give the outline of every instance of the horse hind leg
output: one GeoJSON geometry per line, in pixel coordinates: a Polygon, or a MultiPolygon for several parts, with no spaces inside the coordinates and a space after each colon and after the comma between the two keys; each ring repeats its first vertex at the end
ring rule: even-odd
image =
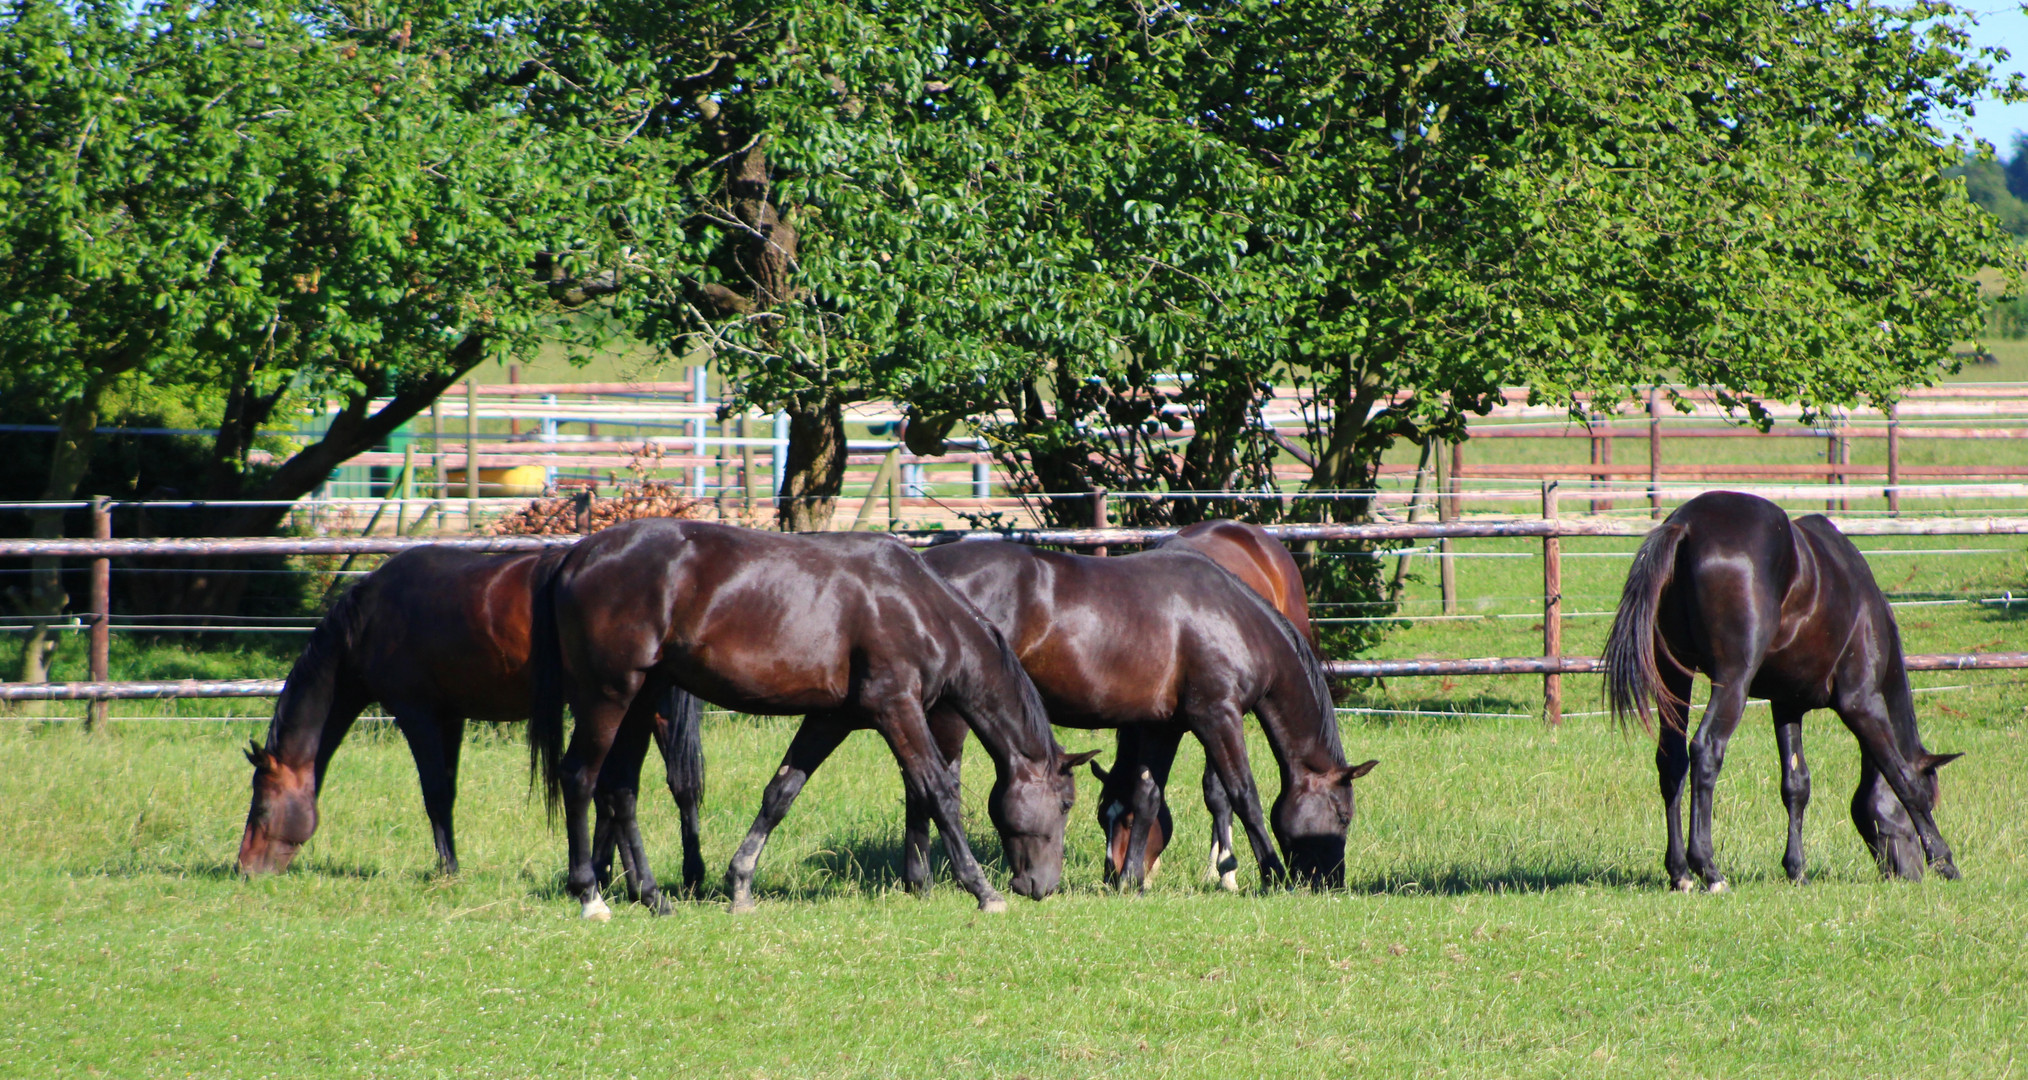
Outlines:
{"type": "Polygon", "coordinates": [[[1780,762],[1781,793],[1788,816],[1788,832],[1783,865],[1789,879],[1798,885],[1806,883],[1803,827],[1805,812],[1811,793],[1810,771],[1803,753],[1801,724],[1805,708],[1776,702],[1773,706],[1773,720],[1780,762]]]}
{"type": "Polygon", "coordinates": [[[628,895],[658,914],[667,914],[671,908],[653,875],[638,826],[637,811],[640,773],[654,725],[653,709],[661,694],[637,693],[599,773],[596,801],[602,814],[609,820],[612,836],[618,847],[626,877],[628,895]]]}
{"type": "Polygon", "coordinates": [[[702,700],[673,687],[664,694],[653,731],[664,760],[667,785],[679,812],[683,853],[683,893],[693,897],[701,895],[705,870],[702,854],[699,821],[703,784],[704,762],[701,735],[702,700]]]}
{"type": "Polygon", "coordinates": [[[760,810],[748,833],[734,853],[727,875],[727,890],[730,895],[730,911],[736,914],[751,912],[756,908],[751,886],[759,858],[771,833],[786,814],[811,774],[829,757],[850,731],[850,727],[838,718],[827,714],[813,714],[806,717],[793,738],[780,766],[763,793],[760,810]]]}
{"type": "Polygon", "coordinates": [[[1657,726],[1656,761],[1660,792],[1664,805],[1667,840],[1664,867],[1673,890],[1685,892],[1695,891],[1685,852],[1681,796],[1690,765],[1687,743],[1687,711],[1692,679],[1686,672],[1663,670],[1663,684],[1669,695],[1661,701],[1657,726]]]}
{"type": "Polygon", "coordinates": [[[1233,848],[1232,827],[1232,802],[1212,762],[1207,756],[1202,782],[1203,798],[1212,823],[1212,832],[1207,879],[1217,882],[1220,888],[1229,892],[1237,892],[1237,859],[1233,848]]]}
{"type": "Polygon", "coordinates": [[[1712,836],[1712,816],[1716,782],[1722,770],[1727,746],[1743,715],[1751,671],[1734,671],[1725,680],[1713,679],[1712,690],[1703,719],[1688,746],[1691,770],[1691,804],[1687,856],[1689,868],[1705,881],[1708,891],[1719,894],[1730,887],[1715,863],[1712,836]]]}

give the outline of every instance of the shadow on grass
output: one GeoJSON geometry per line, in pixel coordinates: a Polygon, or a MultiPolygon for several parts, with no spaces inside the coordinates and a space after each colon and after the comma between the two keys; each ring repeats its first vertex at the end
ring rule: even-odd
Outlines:
{"type": "MultiPolygon", "coordinates": [[[[240,880],[236,860],[199,860],[181,861],[166,859],[128,858],[107,861],[78,871],[85,876],[130,879],[154,876],[180,877],[208,880],[240,880]]],[[[387,876],[380,868],[359,864],[325,862],[314,860],[298,860],[283,874],[304,875],[336,880],[370,881],[387,876]]]]}
{"type": "Polygon", "coordinates": [[[1421,875],[1388,874],[1348,879],[1345,892],[1366,895],[1497,895],[1509,893],[1538,893],[1577,886],[1616,889],[1660,890],[1666,884],[1660,871],[1632,870],[1624,867],[1574,864],[1559,866],[1531,866],[1438,868],[1421,875]]]}

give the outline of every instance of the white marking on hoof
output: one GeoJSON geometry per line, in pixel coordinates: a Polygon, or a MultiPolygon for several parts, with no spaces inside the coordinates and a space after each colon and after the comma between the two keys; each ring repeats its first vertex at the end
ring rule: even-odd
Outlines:
{"type": "Polygon", "coordinates": [[[980,900],[979,909],[982,913],[991,914],[1005,914],[1008,910],[1008,905],[1005,899],[995,896],[980,900]]]}
{"type": "Polygon", "coordinates": [[[612,917],[611,910],[601,897],[595,895],[583,903],[582,918],[601,923],[609,921],[612,917]]]}
{"type": "Polygon", "coordinates": [[[1688,878],[1677,878],[1672,883],[1672,890],[1685,893],[1697,891],[1696,885],[1688,878]]]}
{"type": "Polygon", "coordinates": [[[1727,882],[1720,880],[1710,884],[1708,888],[1708,892],[1715,895],[1724,893],[1728,891],[1728,886],[1727,882]]]}
{"type": "Polygon", "coordinates": [[[1237,894],[1240,890],[1237,880],[1236,871],[1226,871],[1219,875],[1218,882],[1219,886],[1222,890],[1237,894]]]}

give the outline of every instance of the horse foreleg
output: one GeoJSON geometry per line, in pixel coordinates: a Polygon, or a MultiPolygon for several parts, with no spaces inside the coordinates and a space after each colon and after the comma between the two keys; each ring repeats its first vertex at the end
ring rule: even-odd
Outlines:
{"type": "Polygon", "coordinates": [[[1877,692],[1868,692],[1857,700],[1842,703],[1836,710],[1860,743],[1863,753],[1902,804],[1930,866],[1947,879],[1956,880],[1960,875],[1954,864],[1952,852],[1935,823],[1931,794],[1927,786],[1918,782],[1915,770],[1902,754],[1893,732],[1892,722],[1884,700],[1877,692]]]}
{"type": "Polygon", "coordinates": [[[1193,726],[1220,780],[1233,802],[1261,871],[1264,886],[1272,887],[1287,882],[1287,871],[1268,834],[1257,788],[1254,783],[1246,753],[1240,714],[1228,708],[1222,715],[1193,726]]]}
{"type": "Polygon", "coordinates": [[[1122,879],[1139,891],[1145,891],[1148,878],[1152,876],[1153,868],[1148,865],[1150,842],[1164,808],[1163,791],[1157,784],[1149,767],[1141,764],[1138,776],[1133,778],[1133,792],[1131,804],[1132,821],[1122,863],[1122,879]]]}
{"type": "MultiPolygon", "coordinates": [[[[929,827],[932,816],[930,803],[909,792],[905,797],[904,846],[901,879],[908,892],[920,894],[926,892],[930,884],[929,827]]],[[[927,714],[930,735],[954,780],[961,775],[963,745],[967,729],[961,716],[948,707],[940,707],[927,714]]]]}
{"type": "Polygon", "coordinates": [[[462,718],[442,722],[435,711],[421,707],[404,705],[395,711],[397,725],[409,746],[415,764],[441,872],[454,875],[458,869],[454,843],[453,810],[455,799],[455,747],[462,738],[462,718]]]}
{"type": "Polygon", "coordinates": [[[1238,891],[1236,872],[1238,866],[1233,847],[1232,830],[1232,803],[1223,783],[1219,778],[1214,764],[1207,755],[1202,781],[1203,797],[1212,825],[1208,879],[1216,881],[1222,889],[1231,892],[1238,891]]]}
{"type": "Polygon", "coordinates": [[[1776,702],[1773,706],[1773,719],[1780,761],[1782,798],[1789,816],[1789,828],[1783,864],[1789,879],[1796,884],[1806,883],[1803,832],[1805,811],[1811,795],[1810,773],[1803,753],[1801,723],[1806,709],[1776,702]]]}
{"type": "Polygon", "coordinates": [[[851,729],[839,718],[826,714],[813,714],[806,717],[796,733],[779,769],[764,791],[760,810],[748,833],[736,850],[728,870],[727,887],[731,897],[730,910],[735,913],[751,912],[755,906],[752,890],[752,881],[760,855],[772,831],[786,814],[811,774],[834,751],[851,729]]]}
{"type": "Polygon", "coordinates": [[[875,717],[875,723],[900,765],[907,797],[926,803],[944,841],[947,859],[959,884],[974,895],[982,912],[1005,912],[1007,902],[987,881],[970,848],[963,827],[958,772],[947,764],[916,701],[905,693],[890,696],[890,705],[875,717]]]}
{"type": "Polygon", "coordinates": [[[1683,833],[1681,796],[1690,763],[1687,747],[1687,708],[1692,678],[1683,672],[1664,670],[1663,683],[1668,693],[1659,703],[1656,758],[1660,791],[1664,803],[1667,840],[1665,867],[1672,889],[1685,892],[1693,891],[1695,887],[1690,877],[1683,833]]]}

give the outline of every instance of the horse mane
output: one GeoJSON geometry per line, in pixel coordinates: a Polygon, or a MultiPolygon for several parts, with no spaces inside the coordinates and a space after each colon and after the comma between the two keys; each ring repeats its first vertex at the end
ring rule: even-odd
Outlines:
{"type": "Polygon", "coordinates": [[[1280,610],[1242,585],[1242,590],[1257,601],[1260,607],[1268,613],[1272,621],[1296,655],[1321,713],[1320,727],[1327,748],[1337,762],[1344,763],[1346,759],[1338,727],[1335,703],[1321,658],[1315,649],[1280,610]]]}
{"type": "Polygon", "coordinates": [[[366,598],[376,587],[371,575],[345,590],[315,627],[287,677],[270,721],[264,749],[271,754],[281,749],[285,737],[308,723],[323,724],[342,667],[350,656],[367,623],[366,598]]]}

